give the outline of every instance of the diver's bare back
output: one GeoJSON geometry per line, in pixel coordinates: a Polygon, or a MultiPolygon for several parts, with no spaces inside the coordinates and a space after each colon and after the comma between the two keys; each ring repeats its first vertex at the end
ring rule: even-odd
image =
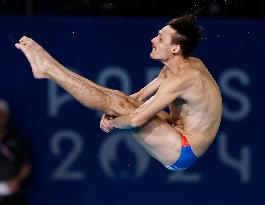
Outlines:
{"type": "Polygon", "coordinates": [[[170,105],[170,109],[172,117],[175,118],[175,129],[185,134],[191,145],[196,155],[199,156],[203,154],[214,140],[220,124],[221,119],[222,107],[222,101],[220,91],[216,83],[207,69],[202,62],[198,59],[194,58],[190,58],[189,62],[182,65],[180,71],[177,75],[181,75],[181,70],[184,69],[197,70],[198,77],[194,80],[192,87],[186,90],[185,94],[179,97],[170,105]]]}

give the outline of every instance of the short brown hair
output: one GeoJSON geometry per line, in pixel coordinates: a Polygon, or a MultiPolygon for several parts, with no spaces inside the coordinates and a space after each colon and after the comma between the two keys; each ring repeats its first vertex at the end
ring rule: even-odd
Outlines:
{"type": "Polygon", "coordinates": [[[200,39],[202,35],[202,27],[198,26],[197,23],[196,17],[192,15],[186,15],[179,17],[172,20],[167,23],[167,24],[171,27],[176,31],[176,35],[172,38],[172,43],[180,45],[182,54],[185,58],[186,57],[190,56],[196,47],[198,42],[200,39]]]}

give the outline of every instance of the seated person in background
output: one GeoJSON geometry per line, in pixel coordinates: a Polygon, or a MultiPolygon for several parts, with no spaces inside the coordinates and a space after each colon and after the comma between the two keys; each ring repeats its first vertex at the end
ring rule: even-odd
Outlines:
{"type": "Polygon", "coordinates": [[[9,106],[4,100],[0,100],[0,205],[25,205],[25,200],[21,188],[21,184],[29,175],[31,171],[31,167],[28,161],[27,155],[22,139],[17,137],[12,134],[8,128],[9,112],[9,106]]]}

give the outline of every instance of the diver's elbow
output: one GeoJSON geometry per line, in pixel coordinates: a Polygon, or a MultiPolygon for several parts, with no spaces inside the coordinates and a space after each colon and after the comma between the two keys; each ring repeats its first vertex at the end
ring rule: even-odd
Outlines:
{"type": "Polygon", "coordinates": [[[131,124],[132,128],[136,128],[141,126],[145,124],[146,122],[143,120],[139,119],[139,117],[135,116],[136,117],[132,117],[131,124]]]}

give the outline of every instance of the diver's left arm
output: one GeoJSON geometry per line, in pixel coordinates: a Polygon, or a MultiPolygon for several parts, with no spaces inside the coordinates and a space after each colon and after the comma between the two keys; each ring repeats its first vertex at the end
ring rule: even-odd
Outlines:
{"type": "Polygon", "coordinates": [[[180,96],[192,87],[194,75],[190,75],[191,74],[185,75],[180,76],[176,74],[164,81],[159,88],[156,94],[142,105],[133,112],[129,114],[120,116],[110,121],[111,125],[116,128],[121,129],[129,129],[139,127],[143,125],[154,116],[159,112],[164,109],[178,97],[180,96]]]}

